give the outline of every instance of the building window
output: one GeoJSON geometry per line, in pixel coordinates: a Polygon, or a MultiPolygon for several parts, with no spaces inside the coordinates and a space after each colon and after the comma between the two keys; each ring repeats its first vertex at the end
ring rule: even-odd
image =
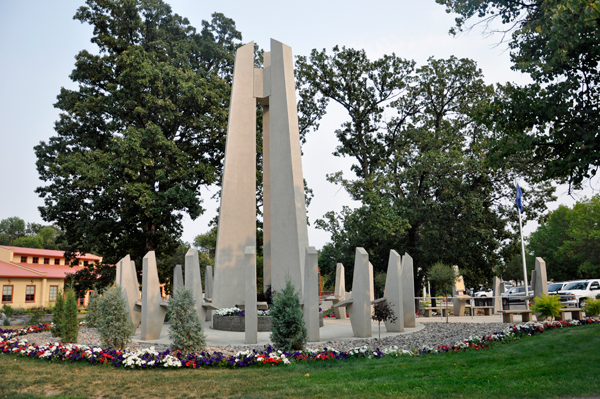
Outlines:
{"type": "Polygon", "coordinates": [[[58,286],[56,285],[51,285],[49,288],[49,301],[56,301],[58,290],[58,286]]]}
{"type": "Polygon", "coordinates": [[[38,257],[33,257],[32,259],[32,263],[37,264],[38,262],[38,257]]]}
{"type": "Polygon", "coordinates": [[[12,302],[13,292],[13,286],[11,285],[5,285],[3,286],[2,295],[2,302],[12,302]]]}
{"type": "Polygon", "coordinates": [[[88,261],[85,261],[83,262],[84,266],[88,266],[88,261]]]}
{"type": "Polygon", "coordinates": [[[79,296],[77,299],[78,305],[80,306],[84,306],[85,302],[85,296],[79,296]]]}
{"type": "Polygon", "coordinates": [[[20,262],[23,263],[27,263],[27,256],[21,256],[21,258],[20,262]]]}
{"type": "Polygon", "coordinates": [[[50,258],[44,258],[44,264],[50,264],[50,258]]]}
{"type": "Polygon", "coordinates": [[[59,265],[60,263],[60,259],[55,259],[54,262],[55,265],[59,265]]]}
{"type": "Polygon", "coordinates": [[[27,302],[31,302],[35,301],[35,286],[31,285],[27,285],[29,286],[26,286],[26,290],[25,301],[27,302]]]}

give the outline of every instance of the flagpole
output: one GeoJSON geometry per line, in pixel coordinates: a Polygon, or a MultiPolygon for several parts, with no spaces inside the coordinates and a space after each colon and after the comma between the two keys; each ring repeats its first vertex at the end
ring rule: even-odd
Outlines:
{"type": "MultiPolygon", "coordinates": [[[[521,237],[522,257],[523,263],[524,283],[525,287],[525,296],[527,297],[529,296],[528,287],[527,271],[526,264],[525,249],[524,245],[523,234],[521,210],[519,206],[517,206],[518,211],[519,215],[520,233],[521,237]]],[[[529,309],[529,302],[527,298],[525,301],[526,309],[529,309]]],[[[515,186],[518,191],[518,185],[515,178],[515,186]]]]}

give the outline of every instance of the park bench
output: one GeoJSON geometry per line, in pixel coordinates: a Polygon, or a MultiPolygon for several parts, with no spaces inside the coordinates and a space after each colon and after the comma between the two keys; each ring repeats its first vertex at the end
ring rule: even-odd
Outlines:
{"type": "Polygon", "coordinates": [[[522,322],[527,322],[532,321],[532,311],[530,310],[501,310],[503,311],[498,311],[502,314],[504,323],[513,323],[513,315],[519,313],[521,314],[522,318],[522,322]]]}
{"type": "Polygon", "coordinates": [[[446,316],[446,312],[454,307],[451,306],[453,305],[448,304],[443,306],[432,306],[420,307],[420,308],[423,312],[423,316],[426,317],[433,317],[433,311],[436,310],[441,310],[442,312],[442,316],[446,316]]]}
{"type": "MultiPolygon", "coordinates": [[[[470,314],[478,309],[483,309],[484,313],[484,315],[488,316],[492,315],[492,312],[495,307],[496,306],[480,305],[472,305],[465,308],[469,310],[470,314]]],[[[473,313],[474,316],[477,313],[473,313]]]]}
{"type": "Polygon", "coordinates": [[[565,313],[571,313],[571,320],[582,320],[583,318],[583,310],[580,308],[563,308],[561,309],[560,310],[560,315],[555,319],[559,321],[564,320],[565,320],[565,313]]]}
{"type": "MultiPolygon", "coordinates": [[[[267,302],[257,302],[257,310],[266,310],[268,309],[268,305],[267,302]]],[[[235,306],[240,309],[245,310],[245,306],[244,302],[241,302],[235,305],[235,306]]]]}

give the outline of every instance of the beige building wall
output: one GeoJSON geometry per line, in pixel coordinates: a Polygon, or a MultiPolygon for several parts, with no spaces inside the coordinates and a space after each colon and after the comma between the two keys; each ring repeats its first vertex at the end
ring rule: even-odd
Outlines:
{"type": "MultiPolygon", "coordinates": [[[[1,305],[7,304],[14,309],[26,309],[43,307],[47,307],[55,302],[49,300],[50,288],[52,286],[57,286],[58,291],[62,290],[65,282],[61,279],[33,278],[4,278],[4,277],[0,279],[0,293],[3,293],[3,286],[12,286],[13,290],[12,301],[8,302],[2,301],[1,305]],[[35,286],[35,296],[33,301],[26,301],[26,290],[27,286],[35,286]]],[[[87,303],[88,295],[86,295],[86,305],[87,303]]]]}

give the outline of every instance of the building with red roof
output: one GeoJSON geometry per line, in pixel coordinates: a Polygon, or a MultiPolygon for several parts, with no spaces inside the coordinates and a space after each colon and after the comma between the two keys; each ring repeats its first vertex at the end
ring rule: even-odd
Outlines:
{"type": "MultiPolygon", "coordinates": [[[[14,308],[33,308],[44,307],[53,304],[59,291],[63,289],[65,280],[68,279],[68,275],[80,270],[89,263],[101,262],[103,258],[92,254],[80,254],[70,261],[64,257],[64,251],[16,247],[10,246],[0,246],[0,286],[2,290],[2,304],[8,304],[14,308]]],[[[88,295],[86,297],[78,299],[82,305],[86,302],[88,295]]]]}

